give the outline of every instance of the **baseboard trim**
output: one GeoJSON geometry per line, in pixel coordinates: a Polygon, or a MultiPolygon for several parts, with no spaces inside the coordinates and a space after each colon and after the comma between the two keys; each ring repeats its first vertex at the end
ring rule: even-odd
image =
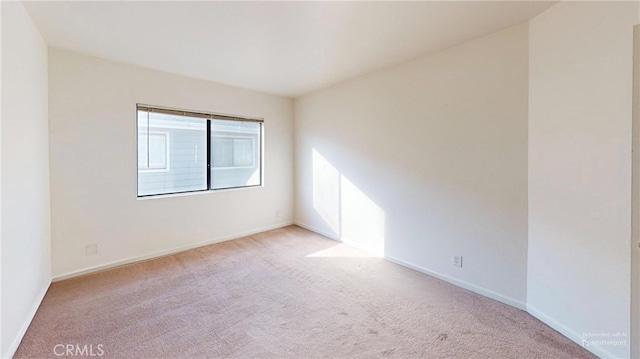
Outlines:
{"type": "Polygon", "coordinates": [[[383,257],[381,253],[377,253],[375,249],[361,244],[348,238],[340,237],[339,236],[319,229],[308,224],[296,221],[294,224],[300,227],[304,228],[333,240],[346,244],[352,247],[363,251],[375,257],[383,257]]]}
{"type": "Polygon", "coordinates": [[[44,287],[39,294],[36,301],[30,310],[26,320],[23,325],[15,339],[6,352],[2,354],[2,358],[12,358],[17,350],[22,341],[42,302],[51,284],[51,282],[44,287]]]}
{"type": "Polygon", "coordinates": [[[617,357],[608,351],[600,346],[594,345],[585,346],[583,343],[583,339],[578,333],[555,320],[540,310],[531,305],[527,305],[526,311],[530,314],[566,337],[600,358],[609,358],[613,359],[617,357]]]}
{"type": "Polygon", "coordinates": [[[100,271],[134,263],[140,262],[174,254],[201,247],[219,243],[244,237],[258,233],[293,225],[294,221],[288,221],[272,225],[219,237],[204,241],[194,243],[165,250],[159,251],[144,255],[132,257],[99,265],[54,276],[52,280],[54,282],[60,281],[100,271]]]}
{"type": "Polygon", "coordinates": [[[409,262],[405,261],[393,256],[385,255],[384,259],[394,263],[417,271],[434,277],[454,285],[474,292],[521,310],[526,310],[526,302],[504,295],[483,287],[461,280],[448,276],[432,270],[427,269],[409,262]]]}
{"type": "Polygon", "coordinates": [[[298,226],[321,235],[328,238],[339,242],[344,242],[336,235],[328,232],[302,222],[295,220],[294,224],[298,226]]]}
{"type": "MultiPolygon", "coordinates": [[[[430,270],[406,261],[400,259],[396,257],[384,254],[382,258],[390,262],[406,267],[442,280],[454,285],[474,292],[516,308],[522,310],[526,310],[526,303],[522,301],[470,283],[430,270]]],[[[344,241],[332,234],[296,220],[295,224],[299,226],[329,238],[355,247],[361,250],[367,251],[367,248],[359,246],[355,246],[348,241],[344,241]]]]}

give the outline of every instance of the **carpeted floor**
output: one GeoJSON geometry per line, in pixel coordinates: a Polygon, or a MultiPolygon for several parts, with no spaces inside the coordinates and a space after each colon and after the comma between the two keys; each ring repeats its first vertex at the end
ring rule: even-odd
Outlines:
{"type": "Polygon", "coordinates": [[[368,257],[361,252],[298,227],[292,226],[240,239],[192,250],[178,254],[52,284],[16,354],[16,358],[58,357],[70,343],[74,354],[90,354],[113,358],[197,358],[231,357],[240,358],[359,358],[381,357],[414,358],[593,358],[590,353],[524,312],[409,269],[375,258],[368,257]]]}

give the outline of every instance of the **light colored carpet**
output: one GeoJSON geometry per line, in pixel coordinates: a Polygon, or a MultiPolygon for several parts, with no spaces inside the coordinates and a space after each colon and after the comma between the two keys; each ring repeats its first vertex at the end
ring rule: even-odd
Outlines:
{"type": "Polygon", "coordinates": [[[371,258],[356,250],[295,226],[291,226],[241,239],[196,249],[174,255],[60,282],[53,283],[14,357],[19,358],[57,357],[53,348],[60,343],[93,347],[93,353],[113,358],[203,358],[224,357],[247,358],[358,358],[383,357],[414,358],[593,358],[590,353],[524,312],[409,269],[375,258],[371,258]]]}

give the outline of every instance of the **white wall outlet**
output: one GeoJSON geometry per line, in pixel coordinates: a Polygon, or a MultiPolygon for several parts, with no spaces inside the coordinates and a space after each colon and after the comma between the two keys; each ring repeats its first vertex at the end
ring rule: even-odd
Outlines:
{"type": "Polygon", "coordinates": [[[96,244],[92,244],[85,246],[85,256],[88,256],[97,255],[98,249],[98,245],[96,244]]]}
{"type": "Polygon", "coordinates": [[[454,255],[452,259],[452,263],[454,266],[461,267],[463,266],[463,257],[458,255],[454,255]]]}
{"type": "Polygon", "coordinates": [[[277,210],[275,212],[275,218],[280,218],[280,212],[281,211],[277,210]]]}

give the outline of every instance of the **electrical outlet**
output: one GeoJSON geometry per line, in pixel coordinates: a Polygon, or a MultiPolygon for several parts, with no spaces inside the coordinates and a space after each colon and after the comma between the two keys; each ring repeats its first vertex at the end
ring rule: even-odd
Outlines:
{"type": "Polygon", "coordinates": [[[463,266],[463,257],[458,255],[454,255],[452,259],[452,263],[454,266],[461,267],[463,266]]]}
{"type": "Polygon", "coordinates": [[[92,244],[85,246],[85,256],[90,256],[97,255],[98,249],[98,245],[96,244],[92,244]]]}
{"type": "Polygon", "coordinates": [[[275,218],[280,218],[280,212],[281,211],[277,210],[275,212],[275,218]]]}

